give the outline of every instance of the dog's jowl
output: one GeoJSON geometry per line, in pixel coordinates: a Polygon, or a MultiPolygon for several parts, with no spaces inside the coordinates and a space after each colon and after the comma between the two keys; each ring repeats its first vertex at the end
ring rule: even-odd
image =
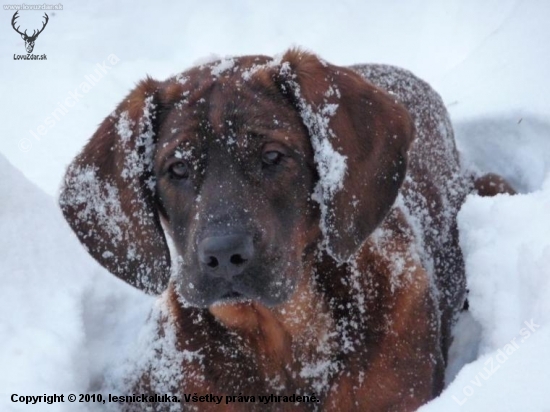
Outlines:
{"type": "Polygon", "coordinates": [[[458,243],[456,216],[466,194],[475,189],[473,176],[462,173],[448,116],[439,96],[425,83],[403,69],[379,65],[338,67],[302,50],[290,50],[276,59],[258,55],[221,60],[195,67],[165,81],[143,80],[107,118],[68,169],[60,201],[65,217],[90,254],[117,277],[148,293],[161,295],[149,322],[157,322],[149,353],[126,379],[128,393],[171,394],[182,402],[121,403],[128,410],[240,410],[412,411],[441,392],[452,326],[465,300],[464,266],[458,243]]]}

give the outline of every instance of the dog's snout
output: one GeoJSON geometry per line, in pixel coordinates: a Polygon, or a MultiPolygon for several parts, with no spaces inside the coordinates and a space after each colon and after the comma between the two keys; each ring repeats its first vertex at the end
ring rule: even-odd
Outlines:
{"type": "Polygon", "coordinates": [[[213,236],[204,238],[198,245],[199,260],[204,271],[208,274],[215,277],[220,277],[231,278],[242,273],[247,265],[253,257],[254,251],[252,236],[240,234],[235,235],[213,236]]]}

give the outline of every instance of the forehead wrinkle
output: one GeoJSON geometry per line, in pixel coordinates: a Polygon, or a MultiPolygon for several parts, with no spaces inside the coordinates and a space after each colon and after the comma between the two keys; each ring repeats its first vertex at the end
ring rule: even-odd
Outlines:
{"type": "Polygon", "coordinates": [[[160,167],[164,162],[167,159],[173,154],[181,143],[179,139],[172,139],[174,140],[169,140],[165,142],[158,142],[155,155],[155,167],[160,167]]]}
{"type": "Polygon", "coordinates": [[[177,149],[181,148],[182,144],[188,142],[192,144],[196,139],[193,132],[183,131],[178,131],[178,132],[169,137],[160,139],[157,145],[156,154],[156,159],[162,159],[167,158],[174,154],[177,149]]]}
{"type": "Polygon", "coordinates": [[[214,133],[218,133],[222,132],[220,128],[223,122],[225,107],[225,97],[222,89],[223,87],[219,81],[214,81],[209,94],[204,98],[208,101],[208,106],[205,117],[210,127],[214,133]]]}
{"type": "Polygon", "coordinates": [[[185,143],[195,146],[200,146],[200,138],[203,132],[201,129],[204,117],[204,110],[191,111],[187,106],[173,111],[159,129],[159,139],[157,145],[155,157],[159,160],[167,158],[173,155],[177,149],[182,147],[185,143]],[[175,132],[171,131],[176,128],[175,132]]]}
{"type": "Polygon", "coordinates": [[[207,70],[194,75],[206,79],[194,79],[201,86],[194,90],[191,84],[186,84],[190,89],[187,95],[187,103],[175,109],[170,117],[172,127],[180,129],[173,137],[169,133],[171,127],[167,127],[169,139],[176,138],[179,144],[186,141],[192,142],[206,132],[205,138],[217,140],[223,136],[230,137],[239,145],[249,139],[251,135],[264,136],[291,146],[305,153],[308,145],[307,133],[304,129],[302,120],[292,104],[285,98],[269,76],[259,76],[256,72],[248,81],[242,78],[242,70],[247,68],[245,63],[240,69],[222,77],[213,78],[207,70]]]}
{"type": "Polygon", "coordinates": [[[222,83],[215,86],[209,97],[210,104],[207,117],[213,132],[218,135],[223,136],[231,134],[235,139],[240,131],[242,125],[247,122],[248,115],[254,110],[249,99],[238,88],[229,86],[222,83]]]}
{"type": "Polygon", "coordinates": [[[308,137],[309,135],[300,116],[293,106],[282,95],[273,93],[269,90],[264,96],[268,99],[260,99],[247,114],[248,118],[243,124],[245,132],[267,137],[293,147],[305,153],[307,151],[310,144],[308,137]]]}
{"type": "MultiPolygon", "coordinates": [[[[238,88],[221,84],[213,88],[210,97],[215,103],[210,105],[208,116],[217,140],[221,137],[230,137],[237,146],[246,145],[246,141],[251,141],[251,137],[260,144],[266,140],[278,141],[299,152],[305,154],[309,153],[309,143],[307,132],[299,115],[291,104],[273,88],[267,88],[260,84],[255,87],[244,87],[238,88]],[[235,93],[230,93],[231,88],[235,93]]],[[[229,141],[219,140],[224,146],[229,141]]]]}
{"type": "Polygon", "coordinates": [[[242,71],[248,69],[247,65],[239,65],[239,70],[233,71],[225,76],[214,80],[211,86],[209,95],[211,103],[215,105],[218,110],[212,115],[212,119],[219,123],[223,116],[239,114],[248,114],[255,113],[260,106],[274,105],[275,109],[270,106],[266,113],[271,113],[282,106],[287,106],[288,103],[276,85],[270,79],[269,81],[262,77],[254,76],[246,81],[242,77],[242,71]],[[225,113],[220,113],[222,109],[225,113]]]}

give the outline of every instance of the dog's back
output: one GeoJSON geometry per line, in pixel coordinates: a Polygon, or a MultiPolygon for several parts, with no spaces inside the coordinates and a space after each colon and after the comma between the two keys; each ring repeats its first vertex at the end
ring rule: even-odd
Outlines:
{"type": "Polygon", "coordinates": [[[456,217],[465,197],[474,188],[471,174],[461,169],[460,161],[448,113],[441,98],[428,83],[420,79],[407,70],[389,65],[358,65],[351,67],[367,80],[387,92],[407,108],[415,124],[415,139],[409,150],[407,175],[396,205],[404,211],[419,243],[418,249],[422,263],[430,272],[434,279],[441,312],[442,351],[445,355],[451,340],[451,329],[458,311],[462,306],[465,298],[466,284],[463,257],[459,246],[456,217]]]}

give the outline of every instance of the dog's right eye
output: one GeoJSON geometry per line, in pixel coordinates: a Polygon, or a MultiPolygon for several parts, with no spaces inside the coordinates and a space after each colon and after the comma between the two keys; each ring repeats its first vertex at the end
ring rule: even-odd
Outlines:
{"type": "Polygon", "coordinates": [[[275,150],[269,150],[271,151],[267,151],[262,154],[262,160],[264,164],[264,165],[269,166],[276,165],[280,163],[284,155],[280,152],[275,150]]]}
{"type": "Polygon", "coordinates": [[[179,162],[173,163],[169,168],[169,172],[171,177],[175,179],[187,179],[189,176],[189,168],[187,164],[183,162],[179,162]]]}

